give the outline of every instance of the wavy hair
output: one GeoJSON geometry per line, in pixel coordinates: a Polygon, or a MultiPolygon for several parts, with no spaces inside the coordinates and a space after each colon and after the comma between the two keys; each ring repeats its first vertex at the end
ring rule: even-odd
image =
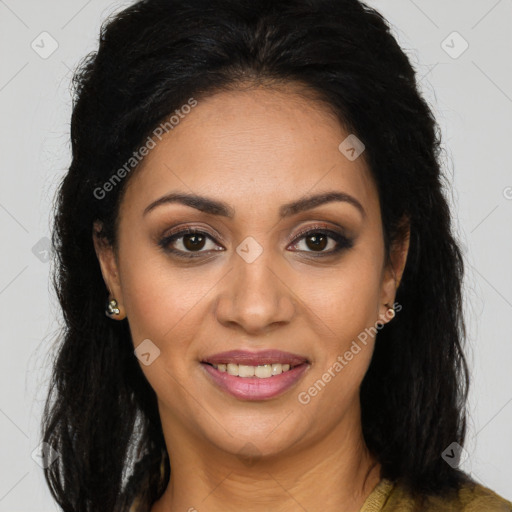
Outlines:
{"type": "Polygon", "coordinates": [[[113,322],[104,315],[107,293],[93,245],[92,227],[95,220],[103,221],[102,237],[115,247],[119,205],[130,174],[101,199],[96,192],[134,153],[158,125],[191,97],[198,99],[247,84],[298,84],[329,106],[342,124],[366,144],[364,156],[378,190],[386,252],[404,236],[403,219],[409,219],[410,243],[408,259],[396,298],[403,310],[379,332],[371,362],[360,391],[363,431],[366,444],[382,465],[382,476],[400,482],[416,495],[439,494],[458,487],[469,476],[442,460],[442,451],[454,441],[463,446],[466,429],[466,403],[469,379],[462,346],[465,334],[461,295],[463,270],[462,255],[453,234],[451,217],[445,193],[448,186],[441,170],[441,134],[431,109],[420,93],[414,69],[381,14],[357,0],[148,0],[135,3],[102,24],[98,50],[84,57],[73,77],[73,109],[71,123],[72,162],[58,189],[53,230],[54,261],[53,282],[65,320],[54,357],[52,375],[42,421],[42,436],[60,455],[44,472],[49,489],[63,510],[71,512],[127,511],[136,495],[144,512],[164,493],[171,471],[155,396],[136,359],[127,321],[113,322]]]}

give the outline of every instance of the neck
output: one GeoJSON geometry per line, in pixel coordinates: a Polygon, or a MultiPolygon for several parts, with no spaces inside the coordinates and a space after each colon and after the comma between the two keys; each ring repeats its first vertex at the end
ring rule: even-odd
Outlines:
{"type": "Polygon", "coordinates": [[[366,499],[380,479],[380,466],[365,445],[359,423],[347,424],[349,418],[316,442],[303,447],[298,443],[287,452],[266,456],[252,456],[227,453],[196,437],[192,436],[190,430],[178,428],[173,423],[173,433],[163,428],[171,463],[171,477],[165,493],[152,507],[151,512],[199,511],[220,512],[243,510],[249,512],[266,512],[270,509],[277,512],[288,512],[300,510],[330,512],[358,512],[366,499]]]}

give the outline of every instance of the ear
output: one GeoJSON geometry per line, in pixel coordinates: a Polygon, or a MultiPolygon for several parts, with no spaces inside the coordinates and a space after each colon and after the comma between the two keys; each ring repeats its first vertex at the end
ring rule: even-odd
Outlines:
{"type": "Polygon", "coordinates": [[[410,223],[408,218],[403,218],[399,227],[397,239],[391,244],[390,251],[389,260],[384,269],[383,273],[381,299],[379,306],[379,318],[382,319],[382,323],[388,323],[395,315],[390,313],[389,309],[394,307],[396,292],[400,283],[405,267],[409,248],[410,238],[410,223]]]}
{"type": "Polygon", "coordinates": [[[93,227],[93,241],[95,250],[100,266],[104,282],[109,292],[109,300],[116,299],[120,313],[111,317],[117,320],[121,320],[126,317],[119,275],[118,264],[114,248],[101,233],[103,224],[99,221],[95,221],[93,227]]]}

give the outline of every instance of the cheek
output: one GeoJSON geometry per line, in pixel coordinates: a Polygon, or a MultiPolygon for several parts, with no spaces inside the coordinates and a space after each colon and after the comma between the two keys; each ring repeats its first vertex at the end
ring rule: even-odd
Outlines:
{"type": "Polygon", "coordinates": [[[369,263],[364,265],[361,262],[349,271],[345,269],[324,282],[323,291],[315,287],[316,293],[311,294],[307,306],[313,313],[317,326],[318,348],[315,352],[316,365],[297,398],[309,420],[316,423],[318,417],[330,418],[334,421],[349,408],[359,395],[359,388],[370,363],[373,352],[376,321],[380,287],[380,275],[376,270],[376,266],[369,263]]]}
{"type": "Polygon", "coordinates": [[[318,275],[319,279],[303,280],[301,286],[301,295],[307,298],[305,311],[311,311],[310,322],[316,322],[315,333],[319,341],[315,351],[316,365],[301,391],[303,394],[298,397],[300,404],[314,404],[312,408],[306,407],[304,412],[309,415],[316,408],[329,417],[336,416],[346,409],[358,395],[358,390],[370,363],[373,352],[376,320],[377,320],[381,281],[381,265],[378,248],[353,252],[339,267],[333,270],[329,277],[318,275]]]}
{"type": "Polygon", "coordinates": [[[134,267],[126,274],[126,278],[123,282],[123,293],[127,315],[134,338],[138,337],[153,338],[163,344],[166,340],[178,335],[182,338],[187,338],[187,330],[197,325],[201,302],[209,292],[211,285],[208,276],[203,275],[201,279],[195,278],[193,274],[185,270],[181,271],[171,271],[160,263],[152,265],[150,261],[138,267],[134,267]]]}
{"type": "Polygon", "coordinates": [[[211,287],[214,270],[201,270],[173,264],[165,253],[154,244],[145,240],[146,235],[132,231],[121,240],[119,263],[124,304],[135,344],[144,338],[154,339],[159,346],[182,330],[193,321],[193,317],[211,287]]]}
{"type": "Polygon", "coordinates": [[[193,357],[193,341],[197,336],[204,314],[201,310],[201,303],[211,286],[210,281],[204,276],[200,279],[194,278],[192,273],[184,269],[177,270],[172,268],[164,258],[139,253],[135,258],[133,252],[129,260],[127,257],[123,273],[122,290],[131,334],[134,346],[138,346],[142,341],[148,339],[159,348],[159,355],[148,365],[141,364],[141,370],[161,401],[175,404],[174,413],[184,420],[191,413],[189,400],[182,384],[190,378],[190,367],[188,363],[193,357]]]}
{"type": "Polygon", "coordinates": [[[323,334],[337,338],[339,343],[340,337],[345,343],[350,338],[357,335],[368,326],[373,325],[377,319],[379,303],[381,292],[381,263],[378,259],[363,251],[355,252],[344,261],[342,265],[335,267],[329,272],[322,271],[313,276],[301,279],[298,285],[298,296],[303,297],[308,309],[315,314],[323,334]]]}

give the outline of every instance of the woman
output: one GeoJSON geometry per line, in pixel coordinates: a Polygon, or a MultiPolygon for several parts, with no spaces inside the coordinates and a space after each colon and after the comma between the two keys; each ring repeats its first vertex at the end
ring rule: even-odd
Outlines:
{"type": "Polygon", "coordinates": [[[43,421],[43,437],[60,455],[45,473],[54,497],[65,511],[268,511],[510,510],[510,503],[475,482],[458,467],[465,435],[465,408],[468,378],[462,347],[465,329],[461,311],[462,257],[453,235],[439,166],[440,138],[434,117],[418,91],[412,67],[379,14],[356,0],[247,1],[243,0],[150,0],[137,3],[115,16],[103,27],[98,52],[86,58],[75,78],[76,94],[71,129],[73,160],[60,189],[53,237],[58,258],[55,283],[66,322],[43,421]]]}

